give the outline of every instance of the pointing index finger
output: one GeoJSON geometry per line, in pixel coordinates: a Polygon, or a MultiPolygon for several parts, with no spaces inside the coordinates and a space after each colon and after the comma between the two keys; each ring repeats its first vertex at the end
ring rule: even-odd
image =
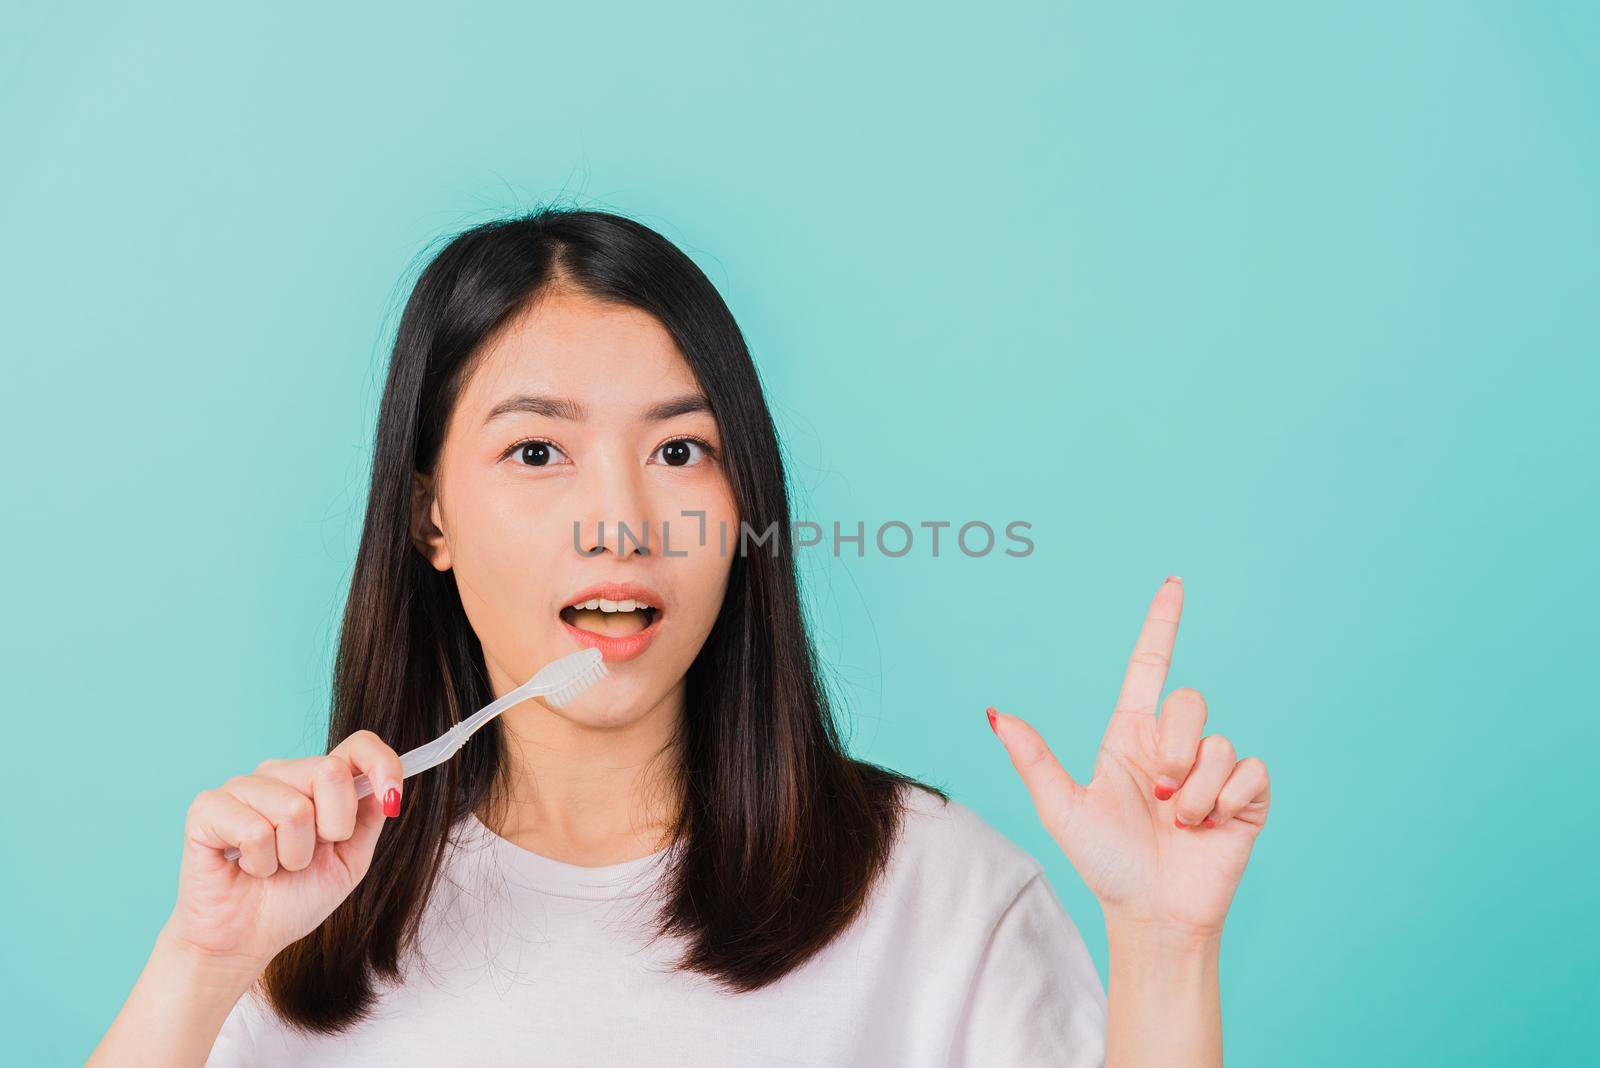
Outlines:
{"type": "Polygon", "coordinates": [[[1155,595],[1135,646],[1113,714],[1155,715],[1170,665],[1183,605],[1183,587],[1180,577],[1170,575],[1155,595]]]}

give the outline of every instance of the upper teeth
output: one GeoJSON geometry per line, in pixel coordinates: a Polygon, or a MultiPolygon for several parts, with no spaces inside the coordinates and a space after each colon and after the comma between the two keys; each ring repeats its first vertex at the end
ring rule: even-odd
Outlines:
{"type": "Polygon", "coordinates": [[[631,600],[625,600],[615,601],[601,598],[597,598],[586,601],[574,603],[571,607],[582,610],[593,610],[597,609],[603,612],[631,612],[637,610],[645,610],[650,607],[644,603],[631,600]]]}

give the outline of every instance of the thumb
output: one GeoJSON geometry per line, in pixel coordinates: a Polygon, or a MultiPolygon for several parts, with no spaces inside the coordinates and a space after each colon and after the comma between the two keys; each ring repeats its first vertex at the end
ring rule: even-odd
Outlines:
{"type": "Polygon", "coordinates": [[[991,707],[987,709],[992,727],[1002,743],[1031,797],[1042,822],[1053,834],[1066,825],[1069,813],[1078,800],[1081,788],[1055,757],[1040,734],[1025,721],[1017,716],[1001,713],[991,707]]]}

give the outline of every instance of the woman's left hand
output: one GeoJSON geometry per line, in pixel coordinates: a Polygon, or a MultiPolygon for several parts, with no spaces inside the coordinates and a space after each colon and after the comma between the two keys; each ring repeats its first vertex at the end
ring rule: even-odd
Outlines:
{"type": "Polygon", "coordinates": [[[1055,758],[1040,735],[1024,720],[989,709],[991,721],[1032,798],[1042,822],[1103,906],[1108,923],[1133,924],[1204,937],[1218,936],[1255,841],[1265,824],[1270,798],[1267,768],[1259,758],[1238,759],[1234,745],[1222,735],[1203,735],[1208,708],[1196,689],[1176,689],[1157,707],[1169,667],[1183,603],[1182,580],[1170,577],[1155,596],[1138,640],[1088,785],[1079,785],[1055,758]]]}

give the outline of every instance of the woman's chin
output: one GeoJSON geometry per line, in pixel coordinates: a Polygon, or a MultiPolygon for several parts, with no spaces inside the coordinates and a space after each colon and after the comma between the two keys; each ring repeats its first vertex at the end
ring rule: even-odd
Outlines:
{"type": "Polygon", "coordinates": [[[630,726],[646,718],[653,704],[642,699],[631,698],[624,694],[612,693],[606,696],[595,694],[586,694],[552,711],[574,724],[595,729],[616,729],[630,726]]]}

